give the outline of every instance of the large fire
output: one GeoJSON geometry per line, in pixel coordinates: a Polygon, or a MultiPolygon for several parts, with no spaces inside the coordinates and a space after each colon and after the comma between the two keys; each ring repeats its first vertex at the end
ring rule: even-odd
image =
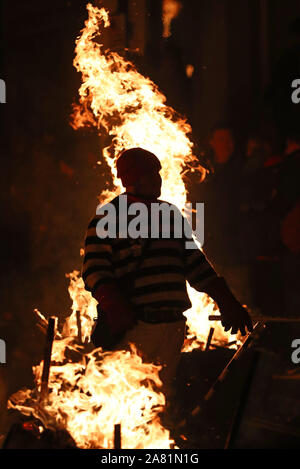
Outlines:
{"type": "MultiPolygon", "coordinates": [[[[76,44],[76,57],[73,64],[82,75],[82,84],[79,90],[80,103],[74,110],[72,125],[76,129],[86,125],[93,125],[98,129],[100,134],[104,132],[110,135],[112,140],[110,147],[104,149],[103,154],[112,172],[115,188],[114,192],[104,191],[99,198],[102,203],[112,196],[121,192],[121,182],[117,177],[113,157],[125,148],[142,147],[156,154],[160,159],[162,167],[162,198],[176,205],[183,211],[187,200],[187,195],[183,177],[183,169],[190,163],[197,161],[193,153],[193,144],[188,136],[192,131],[190,125],[170,107],[166,105],[166,98],[152,81],[139,73],[132,64],[117,53],[104,49],[99,37],[104,28],[109,27],[109,17],[105,9],[99,9],[88,4],[89,18],[76,44]]],[[[194,307],[185,313],[189,330],[188,338],[197,337],[186,351],[205,343],[210,327],[215,327],[214,339],[225,344],[230,338],[230,334],[225,333],[219,322],[209,323],[208,316],[217,306],[206,296],[189,287],[189,293],[194,307]]],[[[199,180],[203,176],[199,172],[199,180]]]]}
{"type": "MultiPolygon", "coordinates": [[[[39,400],[43,362],[33,369],[36,381],[36,390],[21,390],[9,400],[8,408],[15,408],[28,415],[32,414],[40,419],[45,425],[67,429],[80,448],[113,448],[113,425],[121,423],[123,448],[169,448],[173,443],[167,430],[162,427],[158,416],[165,403],[165,398],[159,391],[160,382],[158,374],[160,368],[152,364],[143,363],[136,350],[103,353],[100,349],[92,351],[89,341],[96,312],[96,302],[86,290],[77,271],[69,275],[70,281],[69,292],[73,301],[72,314],[66,321],[61,332],[56,331],[52,355],[53,364],[50,371],[48,400],[39,400]]],[[[102,203],[122,191],[121,181],[116,178],[114,158],[122,149],[139,146],[153,152],[160,158],[162,169],[161,173],[163,181],[162,198],[173,203],[183,210],[186,202],[186,191],[182,176],[185,166],[194,161],[193,145],[188,136],[191,132],[191,126],[171,108],[166,105],[166,98],[151,80],[141,75],[132,64],[115,52],[105,50],[101,42],[101,34],[109,25],[108,11],[87,5],[89,17],[76,43],[76,54],[74,65],[82,75],[82,84],[79,90],[80,99],[72,116],[72,124],[75,129],[88,125],[96,126],[100,134],[110,135],[111,145],[103,150],[103,155],[111,170],[115,187],[113,191],[103,191],[99,198],[102,203]]],[[[189,351],[196,347],[204,347],[211,326],[215,328],[213,342],[223,346],[231,339],[230,333],[225,333],[219,322],[209,323],[208,314],[216,314],[216,306],[210,298],[188,287],[193,307],[185,313],[189,330],[183,351],[189,351]]],[[[39,312],[40,327],[45,327],[46,321],[39,312]]]]}
{"type": "MultiPolygon", "coordinates": [[[[122,440],[122,448],[132,449],[171,448],[175,442],[170,438],[169,432],[161,425],[159,415],[165,404],[165,396],[160,392],[161,382],[159,376],[160,366],[143,362],[134,347],[129,351],[104,352],[100,349],[90,351],[91,347],[89,339],[96,314],[96,302],[85,288],[79,272],[74,271],[70,276],[69,294],[73,300],[73,312],[64,325],[62,332],[56,331],[51,358],[52,362],[48,385],[49,392],[46,400],[41,397],[41,385],[43,362],[33,368],[37,389],[17,391],[8,402],[8,409],[16,409],[26,415],[38,418],[47,428],[67,430],[80,448],[114,448],[114,424],[121,424],[122,440]],[[80,311],[81,342],[78,337],[78,311],[80,311]]],[[[47,322],[40,312],[36,310],[40,328],[46,330],[47,322]]]]}

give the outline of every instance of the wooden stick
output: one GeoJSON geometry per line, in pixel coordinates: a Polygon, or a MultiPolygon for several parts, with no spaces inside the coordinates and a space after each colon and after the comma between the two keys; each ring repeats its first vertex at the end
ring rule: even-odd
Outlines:
{"type": "MultiPolygon", "coordinates": [[[[300,317],[283,317],[267,316],[257,315],[253,314],[255,315],[251,315],[251,317],[253,321],[264,322],[264,323],[269,322],[300,322],[300,317]]],[[[208,319],[211,321],[221,321],[221,315],[209,315],[208,319]]]]}
{"type": "Polygon", "coordinates": [[[235,409],[234,414],[226,440],[225,444],[224,449],[228,449],[234,447],[234,443],[238,434],[242,420],[244,412],[246,407],[251,389],[251,385],[255,375],[260,356],[260,352],[255,351],[253,356],[251,362],[249,369],[247,370],[247,374],[243,384],[242,389],[237,405],[235,409]]]}
{"type": "Polygon", "coordinates": [[[78,332],[78,342],[81,343],[82,343],[82,331],[81,324],[80,311],[76,311],[77,326],[78,332]]]}
{"type": "MultiPolygon", "coordinates": [[[[252,343],[254,339],[256,339],[258,335],[262,330],[266,326],[262,323],[255,323],[254,327],[252,332],[247,334],[247,337],[245,341],[241,346],[236,352],[225,367],[209,390],[204,397],[204,402],[203,400],[202,406],[198,405],[191,411],[191,416],[194,417],[200,413],[203,409],[203,404],[206,404],[214,394],[219,385],[225,378],[234,366],[236,362],[249,347],[252,343]]],[[[185,425],[188,419],[185,419],[179,423],[178,428],[179,428],[185,425]]]]}
{"type": "Polygon", "coordinates": [[[55,317],[50,317],[48,324],[46,340],[44,352],[44,359],[42,375],[41,386],[41,390],[40,395],[41,399],[45,399],[48,393],[48,385],[49,375],[51,363],[51,359],[52,349],[55,333],[57,318],[55,317]]]}
{"type": "Polygon", "coordinates": [[[211,342],[214,332],[214,328],[211,327],[209,332],[206,345],[205,350],[206,352],[209,349],[211,342]]]}
{"type": "Polygon", "coordinates": [[[219,315],[209,315],[208,319],[211,321],[217,321],[221,320],[221,316],[219,315]]]}
{"type": "Polygon", "coordinates": [[[258,331],[261,331],[265,324],[256,323],[254,327],[252,332],[247,334],[247,337],[245,341],[237,351],[228,363],[210,389],[204,397],[204,400],[207,401],[211,398],[217,388],[219,383],[223,381],[229,372],[233,367],[236,363],[236,362],[249,347],[257,336],[258,331]]]}
{"type": "Polygon", "coordinates": [[[222,350],[227,349],[232,345],[236,344],[237,341],[235,340],[233,341],[226,343],[228,344],[221,345],[215,344],[211,344],[211,348],[212,347],[216,349],[224,349],[222,350]]]}
{"type": "Polygon", "coordinates": [[[121,424],[115,424],[114,429],[114,449],[121,449],[121,424]]]}
{"type": "Polygon", "coordinates": [[[233,341],[227,343],[226,346],[227,347],[228,347],[237,343],[237,340],[233,340],[233,341]]]}

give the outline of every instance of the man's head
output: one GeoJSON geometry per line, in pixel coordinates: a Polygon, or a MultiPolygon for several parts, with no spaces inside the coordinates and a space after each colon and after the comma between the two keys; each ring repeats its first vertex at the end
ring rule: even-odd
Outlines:
{"type": "Polygon", "coordinates": [[[132,148],[122,152],[116,161],[117,175],[121,180],[123,185],[127,191],[151,198],[155,198],[160,197],[162,180],[160,175],[161,165],[159,159],[152,153],[141,148],[132,148]]]}
{"type": "Polygon", "coordinates": [[[210,137],[209,143],[214,153],[214,157],[215,161],[219,164],[223,164],[227,162],[231,157],[234,151],[235,147],[235,143],[233,135],[230,127],[224,126],[216,126],[212,131],[210,137]]]}

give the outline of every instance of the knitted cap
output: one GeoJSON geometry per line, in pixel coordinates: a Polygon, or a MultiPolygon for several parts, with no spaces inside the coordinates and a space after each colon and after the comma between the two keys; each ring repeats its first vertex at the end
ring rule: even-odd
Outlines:
{"type": "Polygon", "coordinates": [[[116,161],[117,175],[122,181],[123,186],[126,187],[133,186],[139,178],[146,173],[160,171],[161,167],[161,164],[158,158],[152,153],[148,151],[141,148],[132,148],[122,152],[116,161]]]}

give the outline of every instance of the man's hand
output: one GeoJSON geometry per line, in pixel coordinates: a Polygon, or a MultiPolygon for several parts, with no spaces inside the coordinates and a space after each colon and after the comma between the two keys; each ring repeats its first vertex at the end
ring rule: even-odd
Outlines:
{"type": "Polygon", "coordinates": [[[222,277],[215,277],[206,287],[204,291],[217,303],[221,314],[221,322],[226,332],[232,328],[231,334],[236,334],[239,330],[242,335],[246,335],[246,327],[250,333],[253,330],[252,321],[247,311],[236,299],[228,287],[225,281],[222,277]]]}
{"type": "Polygon", "coordinates": [[[221,315],[221,322],[226,332],[232,328],[231,334],[236,334],[239,330],[243,336],[246,335],[246,327],[250,333],[253,329],[253,328],[251,319],[247,311],[238,301],[234,299],[234,301],[226,302],[226,304],[221,304],[221,306],[218,304],[221,315]]]}
{"type": "Polygon", "coordinates": [[[105,311],[107,323],[112,334],[118,334],[126,331],[134,326],[136,322],[132,306],[130,305],[128,301],[122,294],[118,286],[114,282],[110,282],[99,287],[94,296],[99,303],[101,308],[105,311]]]}

